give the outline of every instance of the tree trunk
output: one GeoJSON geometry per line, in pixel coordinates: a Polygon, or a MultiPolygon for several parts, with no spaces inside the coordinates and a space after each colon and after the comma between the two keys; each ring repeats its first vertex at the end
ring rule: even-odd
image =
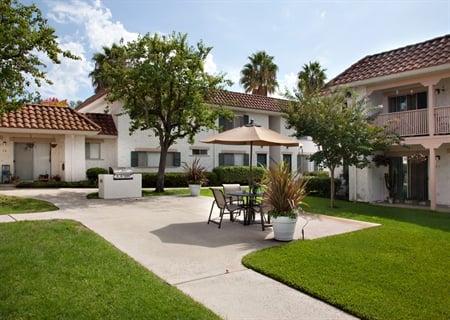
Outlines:
{"type": "Polygon", "coordinates": [[[334,173],[335,169],[334,166],[332,167],[330,167],[330,184],[331,182],[330,189],[330,207],[333,208],[334,208],[335,196],[335,184],[334,173]]]}
{"type": "Polygon", "coordinates": [[[155,192],[164,192],[164,178],[166,166],[167,153],[168,153],[169,146],[164,144],[161,144],[161,148],[159,164],[158,170],[156,187],[155,192]]]}

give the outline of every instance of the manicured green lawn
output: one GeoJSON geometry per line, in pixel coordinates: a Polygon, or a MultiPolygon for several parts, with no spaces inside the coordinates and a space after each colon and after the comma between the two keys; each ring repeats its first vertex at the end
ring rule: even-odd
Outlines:
{"type": "MultiPolygon", "coordinates": [[[[188,188],[179,188],[177,189],[167,189],[163,192],[161,193],[157,193],[153,191],[149,190],[143,190],[142,192],[142,196],[145,197],[158,196],[179,195],[183,195],[187,196],[191,194],[188,188]]],[[[212,196],[212,192],[207,188],[202,188],[200,192],[201,196],[212,196]]],[[[87,195],[88,200],[89,199],[99,199],[98,194],[98,192],[94,192],[87,195]]]]}
{"type": "Polygon", "coordinates": [[[0,224],[0,319],[218,319],[216,315],[175,288],[167,284],[133,260],[115,248],[103,239],[75,221],[47,221],[21,222],[0,224]]]}
{"type": "Polygon", "coordinates": [[[0,214],[12,214],[23,213],[42,212],[49,211],[58,210],[58,208],[49,202],[35,199],[18,197],[10,196],[0,195],[0,214]]]}
{"type": "Polygon", "coordinates": [[[367,319],[450,319],[450,214],[433,212],[425,210],[404,209],[341,201],[337,201],[338,208],[332,209],[328,208],[328,199],[307,197],[307,211],[378,223],[382,226],[347,234],[308,241],[298,241],[282,246],[266,249],[250,254],[243,259],[243,263],[247,266],[358,316],[367,319]]]}

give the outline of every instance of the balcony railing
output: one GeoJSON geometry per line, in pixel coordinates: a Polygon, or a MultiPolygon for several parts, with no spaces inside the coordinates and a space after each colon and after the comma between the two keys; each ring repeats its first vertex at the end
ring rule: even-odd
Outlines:
{"type": "Polygon", "coordinates": [[[435,132],[435,134],[450,134],[450,107],[435,107],[434,110],[435,132]]]}
{"type": "MultiPolygon", "coordinates": [[[[419,110],[414,110],[391,113],[387,113],[381,114],[376,118],[374,122],[375,124],[386,128],[387,131],[391,133],[395,133],[401,136],[413,136],[428,135],[428,109],[421,109],[419,110]]],[[[450,115],[447,110],[447,116],[450,115]]]]}

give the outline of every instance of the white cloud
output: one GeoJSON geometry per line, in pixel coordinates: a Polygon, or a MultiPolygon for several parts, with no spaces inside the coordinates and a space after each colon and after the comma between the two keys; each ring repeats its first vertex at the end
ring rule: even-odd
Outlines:
{"type": "Polygon", "coordinates": [[[94,50],[99,50],[104,46],[109,46],[113,43],[117,43],[122,39],[126,42],[134,40],[138,37],[138,33],[128,32],[120,21],[114,21],[110,10],[104,6],[100,0],[88,2],[76,0],[65,2],[52,2],[48,17],[60,23],[72,23],[83,26],[89,47],[94,50]]]}
{"type": "Polygon", "coordinates": [[[69,50],[74,54],[80,58],[80,60],[74,60],[66,58],[61,58],[61,64],[52,64],[48,57],[41,57],[44,62],[49,66],[47,77],[53,84],[44,83],[40,88],[36,88],[41,94],[42,98],[56,97],[61,100],[65,99],[72,100],[79,100],[84,98],[79,95],[80,88],[84,87],[88,88],[91,84],[89,77],[89,72],[93,69],[93,65],[90,61],[86,59],[84,47],[81,43],[77,42],[66,42],[59,45],[64,50],[69,50]]]}
{"type": "Polygon", "coordinates": [[[205,71],[210,74],[215,74],[217,71],[217,66],[215,62],[214,63],[214,58],[212,53],[209,53],[206,58],[205,60],[204,67],[205,71]]]}
{"type": "Polygon", "coordinates": [[[323,19],[326,17],[327,12],[324,10],[320,12],[320,18],[323,19]]]}
{"type": "Polygon", "coordinates": [[[277,91],[273,94],[271,96],[279,98],[284,98],[284,95],[286,91],[288,91],[292,92],[293,90],[297,85],[297,74],[293,72],[285,73],[282,79],[277,82],[279,82],[279,86],[277,91]]]}

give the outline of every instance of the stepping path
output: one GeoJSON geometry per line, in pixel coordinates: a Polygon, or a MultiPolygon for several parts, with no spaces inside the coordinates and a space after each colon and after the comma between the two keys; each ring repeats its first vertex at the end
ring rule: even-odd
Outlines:
{"type": "MultiPolygon", "coordinates": [[[[50,212],[26,214],[0,215],[0,222],[11,222],[15,220],[72,219],[80,222],[103,237],[119,249],[165,280],[226,319],[353,319],[354,317],[334,307],[244,267],[241,263],[242,257],[248,253],[262,248],[280,244],[272,240],[273,235],[270,228],[263,232],[258,224],[246,227],[237,223],[224,222],[220,230],[214,225],[207,225],[206,222],[212,199],[205,197],[184,197],[172,196],[152,197],[135,200],[86,200],[85,195],[93,190],[74,189],[43,190],[39,189],[0,191],[4,194],[38,198],[55,203],[62,210],[50,212]]],[[[306,227],[305,237],[310,239],[363,229],[376,226],[376,224],[318,215],[313,217],[306,227]]],[[[305,222],[300,219],[299,227],[305,222]]],[[[301,234],[297,229],[297,237],[301,234]]]]}

